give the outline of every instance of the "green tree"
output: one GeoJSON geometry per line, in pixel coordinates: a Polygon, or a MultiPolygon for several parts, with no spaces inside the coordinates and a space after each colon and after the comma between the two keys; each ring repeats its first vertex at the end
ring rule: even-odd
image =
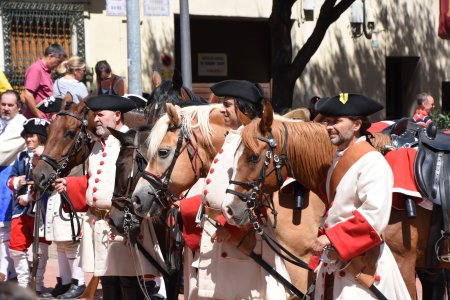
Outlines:
{"type": "Polygon", "coordinates": [[[292,107],[293,95],[296,80],[300,77],[307,64],[319,47],[329,26],[335,22],[340,16],[355,0],[325,0],[320,10],[316,25],[310,37],[294,57],[293,53],[291,35],[291,30],[293,23],[291,20],[292,7],[297,0],[273,0],[272,11],[269,22],[271,30],[272,64],[272,78],[273,82],[272,97],[272,104],[276,112],[280,112],[284,108],[288,108],[292,107]]]}

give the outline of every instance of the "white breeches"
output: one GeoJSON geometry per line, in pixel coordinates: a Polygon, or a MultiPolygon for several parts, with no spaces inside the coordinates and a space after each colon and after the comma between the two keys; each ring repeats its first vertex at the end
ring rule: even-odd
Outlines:
{"type": "Polygon", "coordinates": [[[78,279],[78,285],[82,285],[85,284],[84,273],[79,266],[79,253],[80,243],[71,241],[65,241],[63,242],[55,242],[57,247],[58,261],[60,276],[62,280],[63,285],[71,283],[71,279],[78,279]]]}
{"type": "Polygon", "coordinates": [[[8,243],[9,241],[11,227],[9,226],[7,227],[0,227],[0,273],[2,273],[6,276],[5,280],[16,277],[16,273],[15,271],[14,264],[10,256],[8,243]]]}

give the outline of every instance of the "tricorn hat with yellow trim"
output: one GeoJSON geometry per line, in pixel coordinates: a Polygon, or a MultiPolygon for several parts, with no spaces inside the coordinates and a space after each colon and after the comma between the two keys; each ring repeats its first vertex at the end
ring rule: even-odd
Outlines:
{"type": "Polygon", "coordinates": [[[324,116],[359,116],[361,117],[370,115],[383,109],[384,108],[381,104],[374,100],[366,96],[357,94],[352,94],[342,93],[332,97],[326,97],[322,98],[317,102],[315,107],[317,112],[324,116]]]}

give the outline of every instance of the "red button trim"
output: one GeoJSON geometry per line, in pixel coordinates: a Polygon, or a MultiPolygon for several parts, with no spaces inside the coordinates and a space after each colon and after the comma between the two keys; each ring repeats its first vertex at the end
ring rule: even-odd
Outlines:
{"type": "Polygon", "coordinates": [[[206,181],[206,184],[210,184],[211,183],[211,179],[208,178],[206,181]]]}
{"type": "Polygon", "coordinates": [[[379,282],[381,279],[380,275],[376,275],[375,277],[375,281],[379,282]]]}
{"type": "Polygon", "coordinates": [[[105,157],[107,156],[107,153],[103,153],[102,156],[105,157]]]}
{"type": "Polygon", "coordinates": [[[346,275],[345,271],[340,271],[339,274],[339,276],[344,277],[346,275]]]}
{"type": "Polygon", "coordinates": [[[214,161],[214,163],[217,163],[218,162],[218,158],[215,158],[214,161]]]}
{"type": "Polygon", "coordinates": [[[214,171],[214,168],[211,168],[210,170],[210,174],[214,173],[215,169],[214,171]]]}
{"type": "Polygon", "coordinates": [[[97,190],[97,188],[95,186],[93,189],[94,194],[97,190]]]}
{"type": "Polygon", "coordinates": [[[227,257],[227,253],[226,252],[222,252],[221,255],[221,257],[226,258],[227,257]]]}
{"type": "Polygon", "coordinates": [[[101,174],[103,172],[101,170],[97,170],[97,174],[101,174]]]}
{"type": "Polygon", "coordinates": [[[208,194],[208,190],[205,189],[203,193],[205,196],[208,194]]]}
{"type": "Polygon", "coordinates": [[[219,151],[219,154],[222,154],[223,153],[223,149],[222,147],[219,151]]]}
{"type": "Polygon", "coordinates": [[[95,198],[94,196],[92,200],[94,201],[92,202],[94,202],[98,201],[97,200],[96,196],[95,198]]]}
{"type": "Polygon", "coordinates": [[[101,160],[100,165],[103,166],[105,162],[103,160],[102,162],[101,160]]]}
{"type": "Polygon", "coordinates": [[[94,181],[96,182],[94,183],[97,183],[101,180],[98,178],[97,177],[94,181]]]}
{"type": "Polygon", "coordinates": [[[115,240],[115,235],[113,234],[111,234],[111,240],[115,240]]]}
{"type": "Polygon", "coordinates": [[[327,222],[324,223],[324,228],[328,228],[328,226],[329,226],[327,222]]]}

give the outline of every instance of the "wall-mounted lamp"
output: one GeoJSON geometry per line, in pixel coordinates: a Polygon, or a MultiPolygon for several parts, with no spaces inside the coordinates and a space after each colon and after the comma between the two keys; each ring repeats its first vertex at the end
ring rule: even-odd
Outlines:
{"type": "Polygon", "coordinates": [[[375,22],[373,14],[370,8],[366,8],[365,0],[357,0],[352,4],[351,9],[350,20],[351,30],[353,38],[357,38],[362,36],[363,34],[367,39],[371,39],[375,28],[375,22]]]}

